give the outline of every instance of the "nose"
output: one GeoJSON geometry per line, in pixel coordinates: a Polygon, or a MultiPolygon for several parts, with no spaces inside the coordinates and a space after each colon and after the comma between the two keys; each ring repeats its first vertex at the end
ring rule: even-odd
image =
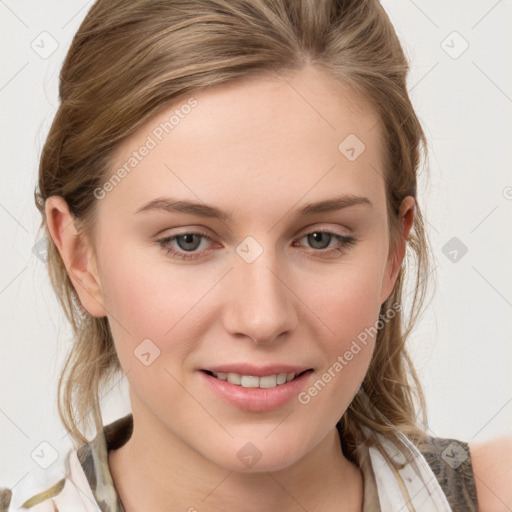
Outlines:
{"type": "Polygon", "coordinates": [[[297,298],[293,292],[293,285],[288,282],[286,269],[283,260],[278,262],[274,251],[265,250],[253,261],[249,263],[242,257],[237,259],[227,284],[230,288],[229,297],[224,314],[225,329],[234,336],[245,336],[251,338],[258,345],[274,344],[280,336],[291,333],[296,327],[298,318],[296,308],[297,298]]]}

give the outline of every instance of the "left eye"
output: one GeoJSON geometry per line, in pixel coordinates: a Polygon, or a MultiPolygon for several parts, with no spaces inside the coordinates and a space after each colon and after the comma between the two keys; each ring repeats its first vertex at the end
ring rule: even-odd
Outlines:
{"type": "MultiPolygon", "coordinates": [[[[312,242],[314,248],[319,249],[325,249],[322,239],[325,243],[326,238],[329,242],[334,239],[340,242],[345,245],[349,244],[353,241],[353,237],[342,236],[332,232],[324,230],[318,230],[307,234],[300,238],[307,238],[309,242],[312,242]],[[320,245],[321,247],[316,246],[320,245]]],[[[327,246],[330,244],[328,242],[327,246]]]]}
{"type": "MultiPolygon", "coordinates": [[[[211,242],[211,238],[203,233],[193,232],[187,232],[157,240],[157,243],[169,254],[178,259],[188,260],[201,258],[201,253],[195,252],[201,243],[201,238],[211,242]],[[179,251],[172,243],[176,241],[179,251]]],[[[356,237],[342,235],[326,230],[316,230],[301,236],[298,240],[306,239],[311,243],[315,253],[319,253],[322,255],[336,252],[340,253],[352,246],[356,241],[356,237]],[[334,240],[338,242],[338,246],[329,248],[330,243],[334,240]]]]}

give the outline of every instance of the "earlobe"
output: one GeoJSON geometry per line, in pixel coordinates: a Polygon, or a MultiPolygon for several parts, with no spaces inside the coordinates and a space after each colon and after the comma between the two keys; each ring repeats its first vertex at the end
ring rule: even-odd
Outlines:
{"type": "Polygon", "coordinates": [[[414,220],[415,204],[415,199],[411,196],[407,196],[402,202],[399,213],[399,228],[400,230],[398,243],[394,249],[390,246],[383,283],[380,303],[383,304],[391,294],[398,276],[406,251],[407,239],[414,220]]]}
{"type": "Polygon", "coordinates": [[[91,315],[98,317],[106,316],[100,281],[92,249],[85,238],[80,234],[76,227],[76,220],[70,212],[67,204],[63,197],[53,196],[46,200],[45,207],[47,223],[51,237],[57,248],[82,305],[91,315]]]}

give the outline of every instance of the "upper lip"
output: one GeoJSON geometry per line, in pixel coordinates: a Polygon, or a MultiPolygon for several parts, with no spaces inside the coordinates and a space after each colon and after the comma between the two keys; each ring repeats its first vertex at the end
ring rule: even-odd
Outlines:
{"type": "Polygon", "coordinates": [[[233,364],[226,364],[215,366],[211,366],[201,369],[216,373],[236,373],[242,375],[262,377],[264,376],[275,375],[281,373],[289,373],[294,372],[296,375],[312,368],[305,366],[301,366],[281,364],[274,364],[261,366],[257,366],[247,363],[237,363],[233,364]]]}

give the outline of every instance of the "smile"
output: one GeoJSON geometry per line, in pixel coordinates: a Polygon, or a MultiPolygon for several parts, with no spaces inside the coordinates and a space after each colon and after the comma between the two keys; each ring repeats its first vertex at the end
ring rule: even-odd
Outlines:
{"type": "Polygon", "coordinates": [[[249,375],[243,375],[236,373],[213,372],[205,370],[206,373],[220,380],[226,381],[235,385],[247,388],[271,388],[282,385],[293,380],[301,375],[306,371],[296,374],[295,372],[281,373],[261,377],[249,375]]]}
{"type": "Polygon", "coordinates": [[[209,389],[227,403],[236,408],[259,413],[275,410],[292,401],[307,385],[314,375],[313,368],[296,372],[281,372],[273,374],[258,376],[229,372],[214,372],[210,370],[202,370],[198,372],[202,377],[204,382],[209,389]]]}

